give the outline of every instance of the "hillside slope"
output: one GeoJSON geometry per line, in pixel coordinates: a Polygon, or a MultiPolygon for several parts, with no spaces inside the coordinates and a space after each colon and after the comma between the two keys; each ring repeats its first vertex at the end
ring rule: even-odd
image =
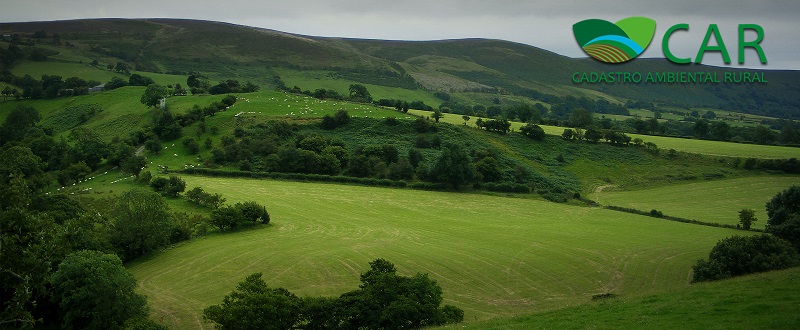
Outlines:
{"type": "MultiPolygon", "coordinates": [[[[226,23],[177,19],[93,19],[66,21],[13,23],[0,24],[0,32],[8,35],[17,33],[27,35],[39,30],[59,34],[62,40],[70,42],[71,49],[80,51],[90,58],[100,58],[110,63],[120,60],[134,64],[139,70],[158,72],[203,72],[215,77],[237,76],[269,84],[279,68],[303,71],[315,70],[328,72],[330,77],[414,90],[477,91],[487,94],[516,94],[547,102],[547,95],[580,95],[622,102],[628,99],[651,101],[690,107],[715,107],[750,113],[769,113],[777,117],[800,117],[799,71],[768,71],[766,84],[574,84],[571,78],[574,72],[636,71],[641,72],[695,71],[724,73],[740,70],[696,65],[682,66],[660,59],[640,59],[619,65],[610,66],[586,59],[573,59],[531,46],[502,40],[470,39],[414,42],[331,38],[305,36],[226,23]]],[[[299,86],[313,90],[314,86],[299,86]]]]}
{"type": "Polygon", "coordinates": [[[757,274],[716,282],[696,284],[670,292],[644,297],[602,300],[572,308],[568,308],[516,318],[504,319],[464,326],[456,326],[460,329],[540,329],[547,328],[570,329],[637,329],[646,328],[669,329],[683,328],[702,329],[785,329],[796,328],[800,322],[800,318],[793,311],[799,302],[796,281],[800,273],[800,267],[787,270],[757,274]]]}

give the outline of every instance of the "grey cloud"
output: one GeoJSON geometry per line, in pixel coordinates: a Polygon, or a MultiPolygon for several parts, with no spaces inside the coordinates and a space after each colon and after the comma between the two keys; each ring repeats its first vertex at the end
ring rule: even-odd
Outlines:
{"type": "Polygon", "coordinates": [[[59,5],[44,0],[0,0],[0,22],[110,17],[142,18],[167,17],[213,20],[260,27],[308,35],[382,39],[427,40],[476,37],[502,39],[529,44],[572,57],[585,57],[572,38],[571,24],[589,18],[600,18],[614,21],[625,17],[637,15],[652,17],[658,22],[656,38],[644,56],[661,58],[660,37],[671,24],[687,22],[692,26],[690,35],[680,35],[680,42],[674,42],[675,51],[694,55],[708,23],[720,24],[731,52],[735,54],[735,28],[737,23],[757,23],[765,28],[767,36],[763,44],[770,60],[770,66],[795,69],[800,46],[794,40],[800,14],[800,2],[793,0],[744,1],[740,0],[711,2],[694,0],[644,1],[603,0],[599,1],[570,0],[528,1],[502,0],[489,1],[467,0],[422,0],[400,1],[353,0],[333,1],[310,0],[302,1],[259,1],[229,0],[212,3],[180,0],[138,0],[134,3],[90,0],[75,0],[59,5]]]}

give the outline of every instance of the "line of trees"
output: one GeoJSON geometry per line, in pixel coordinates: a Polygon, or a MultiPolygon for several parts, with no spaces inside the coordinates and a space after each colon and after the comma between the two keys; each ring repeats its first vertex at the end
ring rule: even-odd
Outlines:
{"type": "Polygon", "coordinates": [[[348,94],[344,95],[335,90],[320,88],[313,91],[305,90],[297,86],[290,88],[286,87],[280,77],[276,77],[277,85],[277,90],[310,96],[322,100],[333,100],[348,101],[364,103],[371,103],[378,106],[388,107],[392,107],[399,111],[406,112],[410,109],[428,110],[431,111],[435,109],[419,100],[409,102],[408,100],[391,99],[385,99],[373,100],[373,99],[366,86],[359,84],[351,84],[348,88],[348,94]]]}
{"type": "Polygon", "coordinates": [[[99,85],[98,81],[85,80],[78,77],[70,77],[66,79],[58,75],[43,75],[40,81],[26,74],[23,78],[14,75],[8,71],[3,71],[0,74],[0,81],[13,85],[22,89],[21,91],[13,87],[7,86],[2,92],[3,97],[13,97],[18,100],[21,99],[51,99],[59,97],[88,94],[89,88],[99,85]]]}
{"type": "Polygon", "coordinates": [[[569,128],[565,129],[561,136],[564,140],[585,140],[589,142],[596,143],[602,140],[615,145],[628,145],[632,142],[638,146],[646,146],[650,148],[658,149],[651,142],[652,146],[647,145],[640,139],[632,140],[630,137],[623,133],[612,130],[602,130],[591,127],[585,130],[580,128],[570,129],[569,128]]]}

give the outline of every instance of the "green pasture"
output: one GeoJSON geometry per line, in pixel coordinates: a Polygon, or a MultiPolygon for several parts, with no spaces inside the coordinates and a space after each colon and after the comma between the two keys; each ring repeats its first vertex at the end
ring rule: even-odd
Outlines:
{"type": "MultiPolygon", "coordinates": [[[[697,109],[701,116],[708,111],[715,112],[718,120],[720,119],[725,120],[730,126],[749,127],[753,127],[761,124],[761,120],[774,118],[727,111],[707,109],[697,109]]],[[[642,109],[629,109],[630,116],[623,115],[603,114],[594,114],[594,118],[609,118],[615,120],[622,121],[630,119],[646,119],[654,117],[654,113],[652,110],[642,109]]],[[[674,120],[678,121],[682,120],[687,116],[675,114],[670,112],[661,112],[661,117],[660,122],[664,122],[668,120],[674,120]]]]}
{"type": "MultiPolygon", "coordinates": [[[[749,144],[681,138],[633,134],[626,134],[633,138],[639,138],[646,142],[653,142],[661,149],[668,150],[673,149],[677,151],[715,156],[750,158],[766,158],[777,159],[800,158],[800,148],[749,144]]],[[[459,125],[465,125],[461,115],[448,113],[439,121],[459,125]]],[[[547,134],[560,136],[566,128],[554,126],[540,125],[547,134]]],[[[410,113],[428,118],[432,113],[431,111],[415,110],[409,110],[410,113]]],[[[518,122],[511,122],[512,131],[517,131],[525,124],[518,122]]],[[[475,128],[475,121],[478,117],[472,116],[466,124],[475,128]]]]}
{"type": "Polygon", "coordinates": [[[36,79],[41,79],[43,75],[57,75],[65,79],[72,77],[78,77],[85,80],[93,80],[101,83],[105,83],[116,77],[127,80],[125,75],[108,70],[92,66],[88,63],[68,63],[51,61],[39,62],[33,62],[27,61],[15,65],[11,70],[12,74],[19,76],[29,75],[36,79]]]}
{"type": "MultiPolygon", "coordinates": [[[[10,110],[20,105],[33,107],[39,112],[42,118],[42,123],[47,123],[48,120],[57,120],[60,113],[68,107],[86,105],[98,105],[104,110],[91,118],[81,126],[94,130],[109,142],[114,136],[125,137],[131,132],[136,130],[143,125],[150,122],[150,109],[139,101],[145,87],[124,87],[115,90],[86,95],[60,98],[48,100],[22,100],[18,101],[12,100],[0,102],[0,120],[4,120],[10,110]]],[[[55,132],[60,135],[68,132],[55,132]]]]}
{"type": "Polygon", "coordinates": [[[239,98],[236,104],[225,112],[247,117],[252,115],[261,116],[293,118],[320,118],[327,114],[333,115],[337,110],[346,110],[351,117],[367,117],[374,118],[397,117],[410,119],[411,116],[392,110],[368,104],[361,104],[332,100],[321,100],[308,96],[272,91],[264,91],[250,94],[236,94],[239,98]]]}
{"type": "MultiPolygon", "coordinates": [[[[86,80],[94,80],[103,83],[109,82],[113,77],[118,77],[128,82],[128,76],[105,68],[104,66],[91,66],[89,62],[84,63],[64,62],[49,61],[41,62],[35,62],[27,61],[15,65],[10,71],[17,76],[23,76],[27,74],[36,79],[41,79],[43,75],[57,75],[65,79],[72,77],[77,77],[86,80]]],[[[151,78],[157,83],[163,85],[181,84],[186,89],[186,76],[175,75],[147,72],[131,71],[135,73],[151,78]]]]}
{"type": "Polygon", "coordinates": [[[371,259],[385,258],[396,264],[401,274],[427,273],[443,287],[446,302],[465,309],[467,323],[494,318],[569,307],[590,301],[592,295],[610,292],[630,298],[687,286],[691,276],[691,267],[697,259],[704,257],[719,239],[743,232],[666,221],[596,208],[578,207],[527,199],[468,194],[280,181],[183,176],[189,189],[199,185],[209,192],[223,194],[230,203],[253,200],[266,205],[273,219],[270,225],[233,233],[208,236],[166,250],[151,258],[127,265],[148,297],[154,319],[177,329],[212,327],[203,322],[200,313],[205,306],[217,303],[246,276],[261,271],[270,287],[283,287],[302,296],[334,296],[353,289],[371,259]]]}
{"type": "Polygon", "coordinates": [[[764,228],[767,218],[765,204],[779,192],[788,188],[792,185],[800,184],[800,176],[759,176],[680,184],[639,190],[619,190],[612,186],[600,189],[588,197],[602,204],[632,208],[645,211],[656,209],[668,215],[714,223],[729,224],[738,224],[738,212],[745,208],[755,210],[758,221],[754,223],[754,228],[764,228]]]}
{"type": "Polygon", "coordinates": [[[670,292],[642,297],[628,298],[624,297],[593,302],[576,307],[513,318],[502,319],[466,325],[454,325],[447,328],[494,330],[525,329],[728,329],[787,329],[796,328],[800,321],[796,308],[800,303],[800,287],[796,282],[800,274],[800,267],[787,270],[750,275],[718,282],[700,283],[670,292]]]}
{"type": "MultiPolygon", "coordinates": [[[[393,117],[409,119],[413,117],[393,110],[366,104],[360,104],[338,101],[319,100],[315,98],[273,91],[261,91],[256,93],[236,94],[239,99],[234,106],[207,119],[209,126],[220,125],[221,133],[224,127],[235,127],[235,125],[249,125],[268,118],[319,118],[327,114],[333,115],[337,110],[346,110],[352,117],[365,117],[378,118],[393,117]]],[[[128,86],[114,90],[86,95],[45,100],[22,100],[18,101],[11,99],[0,102],[0,121],[4,120],[10,110],[21,105],[33,107],[39,111],[44,123],[58,119],[59,113],[70,106],[91,105],[98,105],[104,110],[90,119],[82,126],[95,130],[105,139],[109,141],[115,136],[123,137],[151,122],[151,109],[141,103],[140,99],[145,87],[128,86]]],[[[167,107],[175,114],[185,113],[195,105],[202,107],[221,100],[225,95],[201,95],[197,96],[174,96],[167,99],[167,107]]],[[[193,128],[187,128],[186,131],[193,131],[193,128]]],[[[67,132],[55,132],[64,134],[67,132]]]]}
{"type": "Polygon", "coordinates": [[[363,83],[336,77],[334,72],[326,71],[302,71],[287,69],[275,69],[285,83],[289,87],[297,86],[304,90],[313,91],[317,89],[329,89],[334,90],[345,96],[349,94],[349,86],[352,84],[360,84],[366,86],[374,100],[383,99],[397,99],[410,102],[415,101],[421,101],[430,106],[437,107],[442,101],[432,95],[432,93],[421,89],[411,90],[398,87],[393,87],[370,84],[363,83]]]}
{"type": "MultiPolygon", "coordinates": [[[[764,158],[777,159],[800,158],[800,148],[780,146],[762,145],[717,141],[670,137],[656,136],[633,134],[627,134],[633,138],[639,138],[646,142],[650,142],[654,143],[661,149],[667,150],[672,149],[678,151],[716,156],[751,158],[764,158]]],[[[559,128],[562,132],[564,128],[559,128]]]]}

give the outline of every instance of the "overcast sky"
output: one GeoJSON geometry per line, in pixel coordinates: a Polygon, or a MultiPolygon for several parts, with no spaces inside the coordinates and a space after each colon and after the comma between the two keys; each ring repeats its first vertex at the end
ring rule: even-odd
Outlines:
{"type": "MultiPolygon", "coordinates": [[[[645,16],[657,20],[656,36],[642,57],[663,57],[661,39],[667,29],[676,23],[690,23],[690,30],[675,33],[670,42],[670,50],[679,57],[695,57],[709,24],[718,24],[732,61],[731,67],[743,67],[737,64],[737,25],[743,23],[758,24],[764,28],[765,37],[761,44],[769,61],[765,67],[761,65],[754,50],[747,50],[745,67],[800,70],[800,43],[796,37],[800,26],[800,0],[742,0],[720,1],[684,0],[636,1],[610,0],[591,1],[581,0],[560,0],[540,1],[504,0],[485,1],[469,0],[413,0],[409,1],[359,0],[332,1],[310,0],[255,1],[235,0],[208,1],[162,0],[115,1],[111,0],[0,0],[0,22],[9,22],[95,18],[182,18],[212,20],[259,27],[300,34],[319,36],[401,40],[431,40],[461,38],[488,38],[508,40],[531,45],[572,57],[586,57],[572,36],[572,24],[584,19],[597,18],[615,22],[628,16],[645,16]]],[[[708,53],[703,64],[722,65],[720,53],[708,53]]],[[[745,40],[752,40],[755,35],[747,34],[745,40]]]]}

